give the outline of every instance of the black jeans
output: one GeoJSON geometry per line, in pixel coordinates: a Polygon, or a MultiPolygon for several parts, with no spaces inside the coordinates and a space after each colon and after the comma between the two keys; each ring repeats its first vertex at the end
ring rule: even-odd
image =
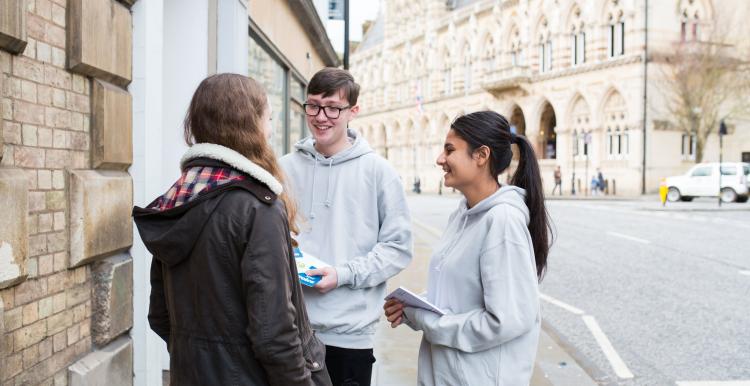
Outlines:
{"type": "Polygon", "coordinates": [[[333,386],[371,386],[372,367],[375,360],[373,353],[373,349],[350,349],[331,346],[326,346],[326,364],[333,386]]]}

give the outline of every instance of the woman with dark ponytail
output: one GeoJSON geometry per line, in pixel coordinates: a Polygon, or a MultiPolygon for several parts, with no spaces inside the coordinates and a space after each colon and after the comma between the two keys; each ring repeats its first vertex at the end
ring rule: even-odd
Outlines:
{"type": "Polygon", "coordinates": [[[465,197],[451,216],[441,242],[431,260],[426,299],[445,312],[442,316],[434,312],[405,306],[397,300],[389,300],[384,307],[386,315],[393,328],[404,322],[415,330],[423,331],[418,373],[419,385],[528,385],[532,374],[540,329],[540,317],[538,284],[544,273],[551,239],[539,169],[533,149],[527,139],[512,133],[508,122],[502,115],[489,111],[481,111],[459,117],[452,124],[437,162],[443,169],[445,185],[459,190],[465,197]],[[510,185],[501,186],[497,177],[511,165],[513,143],[519,147],[520,159],[510,185]]]}

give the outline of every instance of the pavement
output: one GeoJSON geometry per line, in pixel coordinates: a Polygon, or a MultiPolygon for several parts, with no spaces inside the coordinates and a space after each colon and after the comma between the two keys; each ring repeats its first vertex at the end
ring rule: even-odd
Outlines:
{"type": "MultiPolygon", "coordinates": [[[[412,386],[417,384],[417,373],[418,351],[422,333],[416,332],[405,326],[400,326],[394,329],[383,319],[376,333],[375,351],[376,361],[373,370],[373,386],[412,386]]],[[[597,384],[578,362],[566,350],[564,345],[560,343],[553,330],[543,324],[533,376],[530,385],[535,386],[588,386],[597,384]]],[[[388,292],[402,285],[419,293],[426,289],[428,265],[433,244],[439,236],[434,234],[434,230],[415,223],[414,229],[415,237],[415,252],[413,260],[409,267],[388,282],[388,292]]]]}
{"type": "Polygon", "coordinates": [[[653,211],[701,212],[726,211],[750,211],[750,202],[740,203],[722,203],[720,206],[717,198],[705,197],[694,198],[691,202],[677,201],[679,202],[668,202],[662,204],[658,195],[654,194],[631,196],[607,195],[571,195],[546,195],[545,199],[549,201],[580,201],[603,202],[627,202],[639,205],[639,209],[653,211]]]}

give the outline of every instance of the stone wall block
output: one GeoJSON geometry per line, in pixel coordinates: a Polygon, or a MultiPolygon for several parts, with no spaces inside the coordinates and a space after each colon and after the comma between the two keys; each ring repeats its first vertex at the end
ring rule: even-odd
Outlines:
{"type": "Polygon", "coordinates": [[[133,199],[132,180],[131,176],[125,172],[111,171],[77,170],[69,170],[68,175],[69,199],[70,255],[70,267],[79,266],[96,260],[119,251],[127,249],[132,243],[132,226],[131,215],[133,199]]]}
{"type": "Polygon", "coordinates": [[[28,243],[29,235],[28,222],[29,200],[28,188],[29,184],[27,174],[21,169],[0,168],[0,205],[4,213],[0,217],[0,289],[16,284],[26,278],[26,260],[29,248],[28,243]]]}
{"type": "Polygon", "coordinates": [[[73,72],[106,80],[121,86],[125,86],[131,81],[132,71],[132,17],[128,8],[114,0],[69,0],[68,5],[67,17],[68,33],[67,37],[68,63],[68,68],[73,72]]]}
{"type": "MultiPolygon", "coordinates": [[[[2,100],[0,100],[0,163],[1,163],[5,151],[4,148],[4,132],[3,128],[4,124],[4,116],[3,112],[4,108],[4,104],[2,100]]],[[[3,83],[5,76],[1,76],[2,69],[0,67],[0,94],[1,96],[4,89],[3,83]]]]}
{"type": "Polygon", "coordinates": [[[132,299],[133,289],[133,269],[132,258],[127,254],[119,254],[93,264],[92,273],[93,278],[92,335],[94,343],[101,346],[106,345],[131,328],[133,323],[133,303],[132,299]]]}
{"type": "Polygon", "coordinates": [[[88,354],[68,368],[68,386],[97,386],[101,385],[114,386],[132,386],[133,382],[133,351],[131,338],[126,337],[121,337],[107,346],[88,354]]]}
{"type": "Polygon", "coordinates": [[[132,97],[128,92],[114,85],[95,79],[92,83],[91,101],[92,105],[92,123],[91,121],[93,143],[92,150],[92,166],[96,169],[126,169],[132,162],[133,155],[132,148],[132,97]]]}
{"type": "Polygon", "coordinates": [[[4,322],[5,318],[4,311],[4,301],[0,300],[0,380],[4,379],[4,374],[6,374],[5,365],[6,361],[5,354],[11,354],[7,352],[5,342],[5,327],[4,322]]]}
{"type": "Polygon", "coordinates": [[[0,0],[0,48],[15,54],[21,54],[25,49],[27,44],[26,29],[26,12],[24,0],[0,0]]]}

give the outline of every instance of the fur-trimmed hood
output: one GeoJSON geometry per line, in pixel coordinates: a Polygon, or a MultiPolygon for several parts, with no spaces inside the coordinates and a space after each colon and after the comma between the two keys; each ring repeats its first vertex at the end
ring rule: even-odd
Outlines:
{"type": "Polygon", "coordinates": [[[268,172],[239,153],[226,147],[214,144],[203,143],[192,146],[181,159],[182,178],[175,183],[166,194],[155,200],[145,208],[134,207],[133,216],[144,244],[153,255],[169,266],[176,265],[190,256],[196,242],[203,237],[205,227],[215,212],[224,213],[233,213],[249,206],[275,207],[283,212],[283,205],[277,204],[277,195],[283,191],[281,183],[268,172]],[[187,195],[179,204],[162,207],[158,204],[161,198],[170,199],[174,196],[187,195]],[[211,177],[217,176],[217,172],[223,176],[212,182],[211,177]],[[234,178],[245,173],[250,177],[234,178]],[[248,199],[253,196],[258,200],[248,199]]]}
{"type": "Polygon", "coordinates": [[[249,175],[267,186],[273,192],[277,195],[283,193],[283,186],[271,173],[254,163],[238,152],[229,148],[220,145],[208,143],[198,143],[189,148],[187,152],[182,157],[180,163],[181,169],[184,169],[186,163],[193,159],[200,158],[208,158],[223,162],[249,175]]]}

